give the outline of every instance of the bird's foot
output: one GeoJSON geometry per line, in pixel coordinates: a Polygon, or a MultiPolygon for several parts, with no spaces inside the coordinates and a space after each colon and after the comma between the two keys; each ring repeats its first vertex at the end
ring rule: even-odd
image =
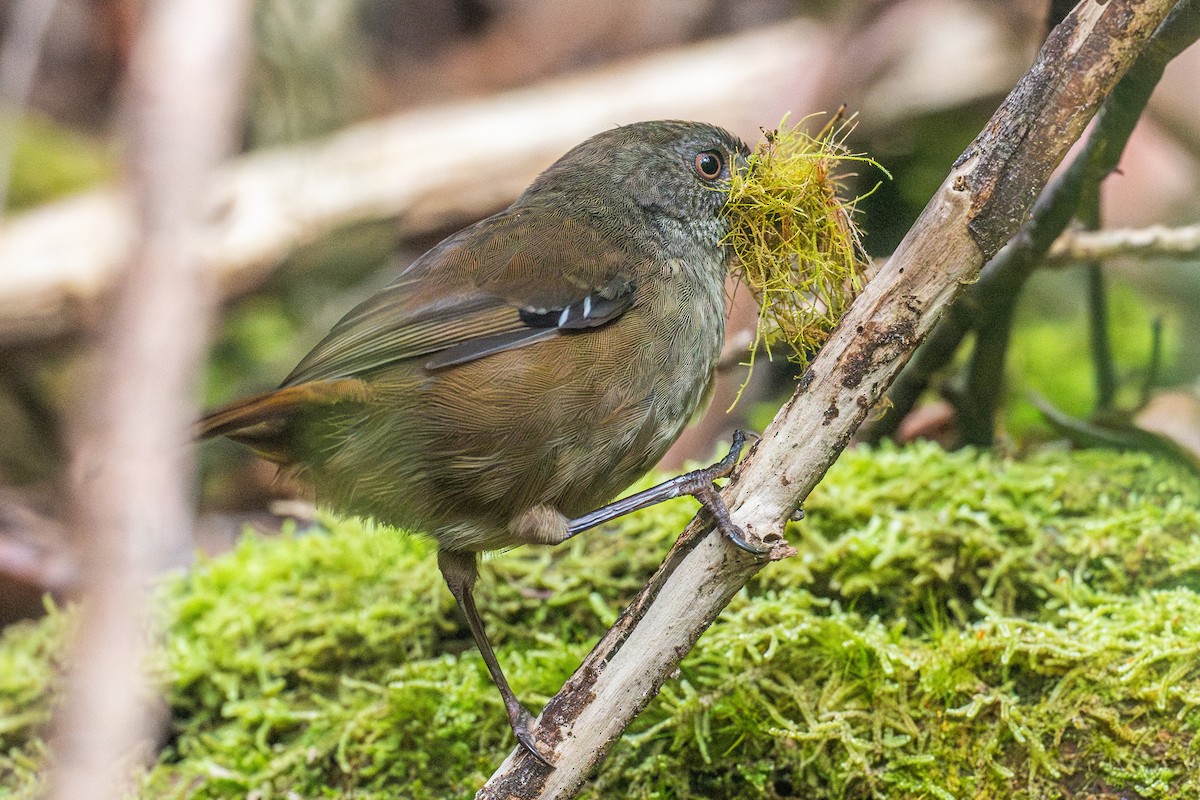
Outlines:
{"type": "Polygon", "coordinates": [[[680,484],[681,493],[691,494],[700,502],[712,517],[718,529],[736,546],[746,552],[756,556],[762,556],[770,552],[770,548],[750,543],[743,530],[733,522],[715,480],[729,476],[737,464],[746,436],[745,432],[738,430],[734,432],[731,448],[725,457],[708,467],[690,472],[676,479],[680,484]]]}
{"type": "Polygon", "coordinates": [[[553,769],[554,765],[550,757],[539,750],[537,739],[534,732],[536,728],[536,719],[522,706],[517,704],[515,708],[508,708],[510,725],[517,740],[534,759],[549,768],[553,769]]]}
{"type": "Polygon", "coordinates": [[[747,434],[739,430],[734,432],[731,449],[721,460],[707,467],[689,472],[642,491],[621,499],[567,522],[565,540],[583,531],[636,510],[670,499],[690,494],[701,502],[724,535],[737,547],[756,556],[766,555],[771,548],[752,544],[741,529],[732,522],[727,508],[714,481],[731,475],[739,459],[747,434]]]}

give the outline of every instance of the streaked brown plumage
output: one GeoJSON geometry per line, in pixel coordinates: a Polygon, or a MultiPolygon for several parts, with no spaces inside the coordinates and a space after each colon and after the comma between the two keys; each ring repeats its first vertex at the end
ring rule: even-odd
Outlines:
{"type": "MultiPolygon", "coordinates": [[[[527,714],[513,697],[485,638],[471,595],[477,552],[523,544],[555,544],[611,515],[580,516],[609,500],[654,465],[705,401],[723,341],[725,256],[718,243],[725,230],[720,215],[730,168],[748,151],[733,135],[707,124],[660,121],[615,128],[586,140],[545,171],[511,207],[444,240],[406,269],[395,282],[348,313],[275,391],[232,404],[202,420],[202,436],[226,435],[313,482],[320,501],[341,512],[365,515],[436,538],[440,564],[500,690],[518,739],[538,757],[527,714]]],[[[683,490],[710,494],[712,473],[705,473],[683,490]]]]}

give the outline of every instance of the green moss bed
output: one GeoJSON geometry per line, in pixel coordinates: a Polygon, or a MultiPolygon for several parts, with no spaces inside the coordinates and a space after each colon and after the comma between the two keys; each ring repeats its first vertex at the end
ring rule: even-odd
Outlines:
{"type": "MultiPolygon", "coordinates": [[[[723,613],[658,697],[620,741],[583,796],[610,798],[1200,798],[1200,479],[1146,456],[1097,451],[1043,454],[1023,460],[923,446],[848,451],[809,500],[806,519],[790,531],[801,555],[766,568],[723,613]]],[[[156,594],[166,640],[153,661],[173,713],[169,737],[141,785],[142,798],[469,798],[514,744],[497,696],[443,585],[428,541],[354,521],[330,521],[319,531],[267,539],[248,536],[234,552],[164,581],[156,594]]],[[[488,560],[478,597],[516,693],[536,710],[554,692],[659,561],[695,506],[678,500],[556,549],[526,548],[488,560]]],[[[53,609],[45,620],[10,628],[0,640],[0,798],[34,795],[47,754],[43,739],[71,609],[53,609]]]]}

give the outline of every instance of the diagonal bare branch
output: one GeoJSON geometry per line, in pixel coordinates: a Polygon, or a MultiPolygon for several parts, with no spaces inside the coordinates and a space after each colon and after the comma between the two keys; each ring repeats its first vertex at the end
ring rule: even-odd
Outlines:
{"type": "MultiPolygon", "coordinates": [[[[883,271],[868,286],[806,373],[795,395],[772,422],[725,492],[735,519],[750,536],[778,541],[783,525],[831,465],[904,362],[961,288],[1015,231],[1050,174],[1171,8],[1170,0],[1085,0],[1051,33],[1036,62],[962,157],[883,271]]],[[[695,521],[678,541],[663,566],[542,713],[540,737],[555,746],[556,768],[543,768],[521,749],[510,755],[477,798],[565,798],[573,795],[622,731],[645,706],[730,598],[769,561],[755,561],[695,521]]],[[[777,542],[771,558],[787,556],[789,547],[777,542]]]]}

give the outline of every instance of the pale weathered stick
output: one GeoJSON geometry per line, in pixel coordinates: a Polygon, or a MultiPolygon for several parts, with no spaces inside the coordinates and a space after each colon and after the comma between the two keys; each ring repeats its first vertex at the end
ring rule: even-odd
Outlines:
{"type": "MultiPolygon", "coordinates": [[[[777,541],[784,524],[842,450],[892,378],[959,289],[1014,232],[1049,175],[1171,7],[1170,0],[1084,0],[1049,37],[1036,62],[957,164],[883,271],[867,287],[813,363],[794,396],[768,428],[726,491],[735,520],[751,536],[777,541]]],[[[706,527],[693,522],[655,576],[542,713],[539,737],[555,750],[555,769],[543,768],[521,749],[515,750],[476,797],[480,798],[566,798],[573,795],[613,742],[652,697],[726,603],[767,561],[755,561],[718,535],[703,535],[706,527]]],[[[776,544],[772,559],[788,554],[786,545],[776,544]]]]}
{"type": "Polygon", "coordinates": [[[249,37],[249,0],[213,3],[208,0],[170,0],[147,5],[145,26],[130,66],[129,145],[139,233],[99,355],[96,379],[82,398],[73,464],[73,530],[80,555],[84,594],[71,647],[63,702],[55,714],[52,736],[53,760],[44,795],[55,800],[114,800],[128,796],[137,762],[153,755],[162,711],[145,675],[151,625],[149,585],[175,551],[190,548],[192,531],[190,435],[212,291],[200,267],[197,232],[203,210],[200,202],[213,170],[232,145],[249,37]]]}

